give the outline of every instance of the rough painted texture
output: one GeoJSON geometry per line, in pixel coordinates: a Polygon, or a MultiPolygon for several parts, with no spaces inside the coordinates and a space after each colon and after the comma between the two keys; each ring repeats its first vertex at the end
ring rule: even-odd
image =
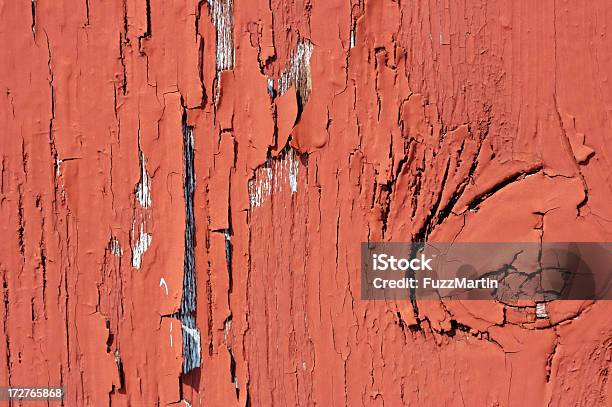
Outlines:
{"type": "Polygon", "coordinates": [[[67,405],[151,405],[185,401],[185,405],[535,405],[610,405],[612,334],[609,302],[564,302],[510,306],[487,302],[368,302],[359,300],[359,243],[366,240],[405,241],[608,241],[612,236],[610,168],[612,125],[612,3],[605,1],[366,1],[122,0],[96,1],[0,0],[0,123],[2,127],[0,201],[0,274],[4,300],[1,305],[0,383],[16,385],[65,385],[67,405]]]}

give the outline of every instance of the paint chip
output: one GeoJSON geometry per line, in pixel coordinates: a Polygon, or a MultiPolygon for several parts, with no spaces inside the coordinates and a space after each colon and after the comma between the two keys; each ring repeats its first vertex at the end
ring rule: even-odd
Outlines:
{"type": "Polygon", "coordinates": [[[297,192],[298,188],[298,173],[300,165],[294,150],[288,147],[280,156],[269,160],[255,171],[255,176],[250,180],[248,185],[250,206],[253,207],[260,207],[270,196],[283,190],[283,186],[288,184],[292,194],[297,192]]]}
{"type": "MultiPolygon", "coordinates": [[[[147,250],[150,246],[152,241],[152,236],[144,231],[144,225],[141,224],[138,238],[132,249],[132,266],[137,269],[140,269],[142,261],[142,257],[147,250]]],[[[132,228],[132,238],[134,238],[134,225],[132,228]]]]}

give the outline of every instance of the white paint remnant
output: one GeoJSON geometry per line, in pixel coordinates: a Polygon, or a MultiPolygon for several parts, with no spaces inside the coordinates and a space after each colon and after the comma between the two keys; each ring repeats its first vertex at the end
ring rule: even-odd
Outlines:
{"type": "Polygon", "coordinates": [[[195,345],[196,345],[194,349],[197,354],[196,356],[198,361],[200,360],[200,335],[199,331],[195,328],[190,327],[184,324],[182,324],[183,332],[190,336],[195,345]]]}
{"type": "Polygon", "coordinates": [[[548,316],[546,308],[546,303],[537,303],[536,306],[536,317],[540,319],[548,318],[548,316]]]}
{"type": "Polygon", "coordinates": [[[109,246],[111,254],[118,257],[121,257],[123,253],[119,240],[115,237],[112,237],[109,243],[109,246]]]}
{"type": "Polygon", "coordinates": [[[297,44],[296,48],[287,66],[280,76],[277,82],[279,95],[284,94],[294,84],[303,104],[307,101],[310,94],[311,86],[311,81],[310,60],[312,55],[313,47],[312,43],[306,39],[301,39],[297,44]]]}
{"type": "Polygon", "coordinates": [[[298,171],[299,167],[298,164],[298,160],[295,159],[294,154],[290,154],[289,159],[289,178],[290,186],[292,194],[297,192],[298,184],[297,182],[298,178],[298,171]]]}
{"type": "Polygon", "coordinates": [[[209,13],[216,30],[216,67],[217,73],[221,71],[231,69],[234,65],[234,52],[233,21],[233,0],[207,0],[209,8],[209,13]]]}
{"type": "MultiPolygon", "coordinates": [[[[138,239],[132,248],[132,266],[137,269],[140,269],[143,255],[148,249],[150,245],[152,240],[152,236],[144,231],[144,226],[142,223],[140,226],[140,233],[138,239]]],[[[132,226],[132,239],[134,239],[134,226],[132,226]]]]}
{"type": "Polygon", "coordinates": [[[267,90],[269,95],[273,97],[275,96],[274,93],[274,81],[272,78],[268,78],[267,81],[267,90]]]}
{"type": "Polygon", "coordinates": [[[293,149],[289,148],[282,156],[269,160],[266,164],[255,171],[255,176],[248,183],[250,207],[260,207],[271,195],[282,191],[284,186],[288,184],[292,194],[297,192],[298,188],[298,172],[300,164],[293,149]]]}
{"type": "Polygon", "coordinates": [[[251,207],[258,207],[262,205],[264,201],[264,199],[272,193],[271,184],[272,172],[270,168],[266,168],[262,170],[257,170],[256,176],[253,180],[249,181],[249,195],[251,207]]]}
{"type": "Polygon", "coordinates": [[[160,278],[160,282],[159,285],[160,287],[164,286],[165,288],[165,292],[167,296],[168,294],[168,287],[166,282],[164,278],[162,278],[164,277],[160,278]]]}
{"type": "Polygon", "coordinates": [[[141,172],[140,179],[136,187],[136,197],[139,203],[142,208],[149,208],[151,205],[151,191],[150,187],[151,181],[150,177],[146,169],[146,160],[143,153],[141,153],[140,158],[141,172]]]}
{"type": "Polygon", "coordinates": [[[195,318],[193,314],[183,314],[182,316],[180,311],[179,316],[181,320],[182,330],[183,358],[183,373],[187,373],[201,365],[200,333],[196,326],[195,318]]]}

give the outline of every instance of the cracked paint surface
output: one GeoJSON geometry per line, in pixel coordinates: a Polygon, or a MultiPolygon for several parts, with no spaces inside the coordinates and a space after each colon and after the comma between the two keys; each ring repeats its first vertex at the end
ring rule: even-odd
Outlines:
{"type": "Polygon", "coordinates": [[[509,305],[477,301],[362,301],[359,297],[359,250],[361,241],[609,241],[612,236],[610,168],[612,124],[611,33],[612,4],[603,1],[479,2],[348,0],[336,1],[149,0],[54,2],[38,0],[0,3],[0,121],[3,130],[0,164],[2,323],[0,382],[9,385],[66,386],[66,405],[357,405],[611,405],[612,391],[608,376],[612,338],[609,302],[573,301],[509,305]]]}

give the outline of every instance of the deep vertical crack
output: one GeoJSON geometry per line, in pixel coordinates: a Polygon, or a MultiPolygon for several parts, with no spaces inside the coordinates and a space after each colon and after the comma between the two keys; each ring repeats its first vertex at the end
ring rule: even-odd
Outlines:
{"type": "Polygon", "coordinates": [[[179,318],[182,323],[183,353],[183,373],[185,374],[196,368],[200,367],[201,360],[200,333],[197,327],[195,318],[196,310],[196,291],[194,246],[195,240],[194,194],[195,184],[193,127],[186,125],[186,112],[183,113],[183,121],[184,182],[185,212],[185,237],[184,268],[183,287],[179,318]]]}

